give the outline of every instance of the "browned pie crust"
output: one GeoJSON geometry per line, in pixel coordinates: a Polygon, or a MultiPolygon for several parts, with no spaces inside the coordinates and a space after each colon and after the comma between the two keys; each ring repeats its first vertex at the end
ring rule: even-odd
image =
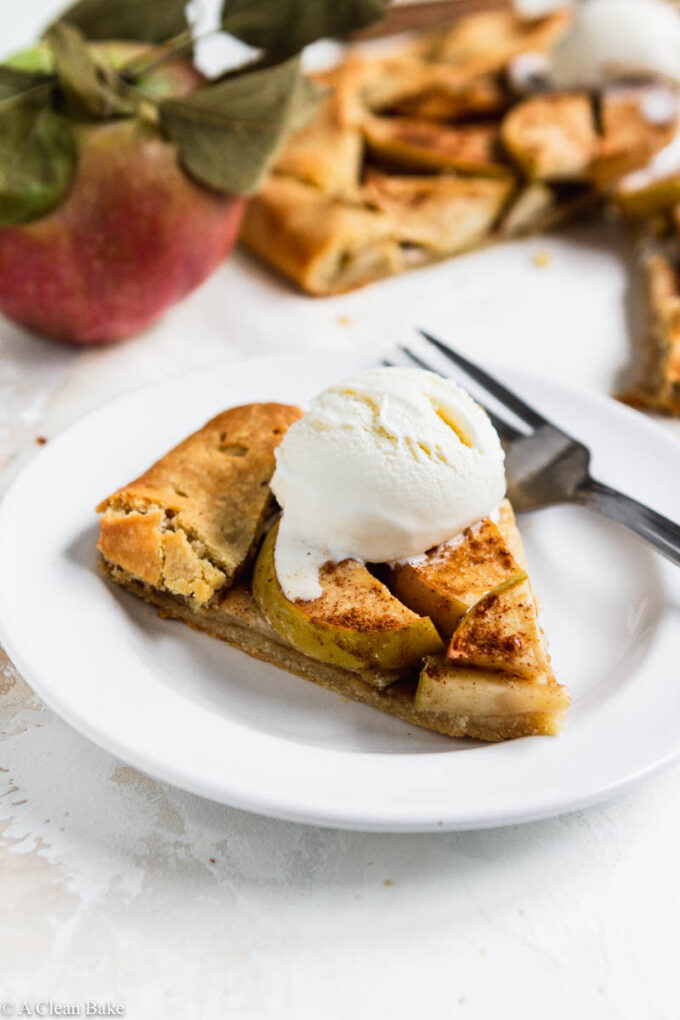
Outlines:
{"type": "Polygon", "coordinates": [[[353,197],[343,199],[331,196],[307,183],[285,175],[272,175],[264,182],[257,200],[250,203],[248,228],[245,237],[250,248],[284,274],[297,282],[310,294],[323,295],[342,292],[399,271],[402,267],[402,255],[392,219],[386,214],[359,202],[353,197]]]}
{"type": "Polygon", "coordinates": [[[115,492],[96,508],[102,515],[98,547],[103,557],[145,584],[206,603],[222,588],[230,584],[250,557],[270,518],[274,502],[268,484],[274,469],[274,451],[288,427],[303,413],[298,408],[276,403],[244,405],[221,413],[170,451],[137,479],[115,492]]]}
{"type": "Polygon", "coordinates": [[[641,344],[637,380],[620,398],[633,407],[650,409],[665,414],[680,415],[680,267],[673,258],[662,252],[644,254],[642,261],[643,280],[647,310],[647,330],[641,344]]]}

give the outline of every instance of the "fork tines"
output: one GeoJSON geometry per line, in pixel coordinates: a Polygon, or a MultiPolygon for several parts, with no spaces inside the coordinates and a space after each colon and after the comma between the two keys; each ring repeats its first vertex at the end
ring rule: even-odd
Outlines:
{"type": "MultiPolygon", "coordinates": [[[[423,330],[419,330],[421,335],[450,361],[481,386],[505,408],[510,411],[531,428],[550,425],[548,421],[518,396],[493,376],[474,363],[470,361],[447,344],[423,330]]],[[[412,356],[411,352],[404,346],[403,350],[412,356]]]]}

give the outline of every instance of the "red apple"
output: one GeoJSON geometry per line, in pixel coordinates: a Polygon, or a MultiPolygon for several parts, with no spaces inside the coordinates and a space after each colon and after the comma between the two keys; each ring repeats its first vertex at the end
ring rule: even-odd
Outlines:
{"type": "MultiPolygon", "coordinates": [[[[74,181],[64,201],[48,214],[27,223],[0,228],[0,311],[16,322],[40,334],[76,344],[95,344],[113,341],[141,331],[208,277],[233,246],[245,207],[245,200],[213,192],[192,181],[179,167],[175,145],[165,140],[154,126],[136,118],[76,125],[79,158],[74,181]]],[[[203,80],[188,62],[174,62],[148,77],[144,85],[159,94],[185,94],[203,80]]],[[[118,45],[116,56],[135,54],[137,47],[118,45]]]]}

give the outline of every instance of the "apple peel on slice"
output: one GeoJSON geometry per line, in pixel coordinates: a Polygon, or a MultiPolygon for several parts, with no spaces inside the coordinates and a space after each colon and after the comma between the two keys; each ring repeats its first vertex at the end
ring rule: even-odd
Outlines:
{"type": "Polygon", "coordinates": [[[541,630],[538,621],[535,601],[526,573],[522,572],[514,578],[500,585],[483,596],[465,615],[453,635],[447,653],[447,658],[457,665],[491,670],[526,679],[534,680],[550,671],[550,664],[541,630]]]}
{"type": "Polygon", "coordinates": [[[461,541],[436,547],[418,560],[393,565],[389,570],[388,583],[391,591],[407,606],[423,616],[429,616],[445,639],[450,638],[464,615],[480,598],[499,585],[517,576],[521,569],[514,554],[498,526],[487,517],[479,526],[465,530],[461,541]]]}
{"type": "Polygon", "coordinates": [[[321,597],[308,601],[291,601],[283,593],[276,574],[274,556],[278,524],[266,536],[254,568],[253,593],[259,607],[277,633],[296,649],[318,660],[355,671],[378,670],[400,670],[420,663],[423,657],[443,649],[443,642],[431,620],[416,613],[404,605],[362,564],[354,560],[325,564],[320,571],[321,597]]]}

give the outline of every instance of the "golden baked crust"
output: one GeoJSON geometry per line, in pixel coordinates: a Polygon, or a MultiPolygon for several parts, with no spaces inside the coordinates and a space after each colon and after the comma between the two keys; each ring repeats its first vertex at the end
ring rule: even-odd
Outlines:
{"type": "Polygon", "coordinates": [[[654,410],[665,414],[680,415],[680,268],[674,260],[664,253],[652,253],[642,257],[643,280],[647,305],[647,330],[643,339],[637,382],[621,396],[622,400],[632,406],[654,410]]]}
{"type": "Polygon", "coordinates": [[[345,85],[346,75],[337,70],[311,76],[319,86],[329,91],[323,100],[313,124],[296,132],[279,155],[274,165],[275,173],[291,177],[316,187],[324,194],[341,196],[353,191],[360,176],[363,145],[361,127],[353,114],[351,94],[349,98],[345,85]]]}
{"type": "Polygon", "coordinates": [[[103,500],[97,509],[102,515],[98,548],[104,557],[140,581],[205,603],[231,582],[250,557],[272,512],[272,498],[268,483],[274,468],[274,451],[286,430],[302,413],[297,407],[271,403],[236,407],[217,416],[169,452],[140,477],[103,500]]]}
{"type": "Polygon", "coordinates": [[[309,293],[319,295],[339,293],[399,271],[403,267],[393,219],[381,211],[359,204],[333,199],[308,184],[282,175],[272,175],[265,181],[256,201],[250,203],[245,237],[250,248],[309,293]]]}

